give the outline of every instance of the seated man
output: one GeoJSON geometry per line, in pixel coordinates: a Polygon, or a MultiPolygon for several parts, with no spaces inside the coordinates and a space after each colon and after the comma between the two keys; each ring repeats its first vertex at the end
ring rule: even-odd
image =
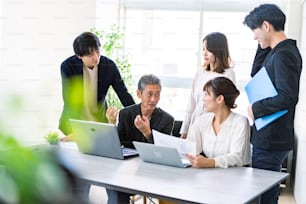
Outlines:
{"type": "MultiPolygon", "coordinates": [[[[132,141],[137,141],[149,143],[154,143],[152,133],[152,129],[159,131],[166,134],[171,134],[174,122],[174,118],[169,114],[156,106],[160,99],[161,86],[159,78],[153,75],[145,75],[140,78],[138,83],[137,96],[141,100],[140,104],[137,104],[126,107],[119,112],[118,123],[118,131],[120,139],[122,145],[134,148],[132,141]]],[[[108,196],[108,204],[129,203],[130,194],[116,191],[108,189],[106,189],[108,196]]],[[[116,115],[117,111],[113,108],[108,110],[107,116],[109,120],[115,122],[116,115]]]]}

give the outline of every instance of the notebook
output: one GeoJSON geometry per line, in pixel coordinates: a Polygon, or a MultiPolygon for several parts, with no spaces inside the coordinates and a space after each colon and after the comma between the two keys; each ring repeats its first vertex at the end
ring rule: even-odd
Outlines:
{"type": "MultiPolygon", "coordinates": [[[[256,74],[248,83],[245,87],[245,90],[247,94],[250,103],[252,104],[257,101],[267,98],[276,96],[278,94],[269,76],[265,67],[262,67],[256,74]]],[[[287,110],[282,110],[261,118],[257,118],[255,121],[255,126],[258,131],[275,120],[284,115],[289,111],[287,110]]]]}
{"type": "Polygon", "coordinates": [[[70,119],[72,129],[72,133],[74,136],[79,151],[83,153],[94,155],[118,159],[124,159],[139,155],[135,149],[126,148],[121,146],[119,137],[116,126],[112,124],[80,120],[70,119]]]}
{"type": "Polygon", "coordinates": [[[176,148],[173,148],[146,143],[141,142],[133,141],[133,143],[140,157],[144,162],[148,162],[165,165],[184,168],[191,166],[191,164],[188,159],[184,157],[179,154],[176,148]]]}

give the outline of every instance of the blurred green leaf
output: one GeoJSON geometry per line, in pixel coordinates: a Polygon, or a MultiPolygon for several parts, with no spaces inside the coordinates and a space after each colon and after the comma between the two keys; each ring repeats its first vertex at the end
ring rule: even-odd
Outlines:
{"type": "Polygon", "coordinates": [[[68,189],[67,186],[67,181],[62,171],[52,156],[51,156],[49,151],[42,149],[39,151],[33,151],[32,149],[24,147],[17,142],[15,138],[0,132],[0,165],[1,169],[0,174],[0,203],[52,203],[64,200],[70,195],[69,192],[61,193],[68,189]]]}
{"type": "Polygon", "coordinates": [[[20,110],[22,110],[24,106],[24,102],[22,97],[23,96],[19,95],[14,94],[16,95],[11,95],[11,96],[8,100],[8,104],[7,102],[8,108],[14,113],[18,113],[22,111],[20,110]]]}

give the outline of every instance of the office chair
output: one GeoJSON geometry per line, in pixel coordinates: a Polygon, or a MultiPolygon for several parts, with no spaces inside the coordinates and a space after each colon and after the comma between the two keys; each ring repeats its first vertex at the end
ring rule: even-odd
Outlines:
{"type": "Polygon", "coordinates": [[[159,199],[156,199],[154,200],[150,197],[143,196],[139,195],[134,195],[130,197],[130,204],[134,204],[142,198],[143,198],[143,204],[147,204],[147,199],[149,202],[149,204],[175,204],[175,202],[159,199]]]}
{"type": "Polygon", "coordinates": [[[143,204],[144,204],[148,203],[146,201],[146,196],[137,195],[133,195],[131,196],[130,197],[130,204],[134,204],[139,200],[142,198],[143,198],[143,204]]]}
{"type": "Polygon", "coordinates": [[[157,203],[150,197],[138,195],[134,195],[130,197],[130,204],[134,204],[139,200],[142,198],[143,200],[143,204],[147,204],[147,199],[149,202],[149,204],[159,204],[157,203]]]}
{"type": "Polygon", "coordinates": [[[180,137],[180,130],[182,125],[182,121],[176,120],[174,122],[172,133],[172,135],[176,137],[180,137]]]}
{"type": "Polygon", "coordinates": [[[159,204],[177,204],[175,202],[164,200],[159,199],[159,204]]]}

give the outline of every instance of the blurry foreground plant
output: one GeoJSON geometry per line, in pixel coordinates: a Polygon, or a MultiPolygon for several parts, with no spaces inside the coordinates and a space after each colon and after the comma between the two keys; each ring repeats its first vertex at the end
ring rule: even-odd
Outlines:
{"type": "Polygon", "coordinates": [[[73,202],[74,199],[71,187],[72,182],[65,172],[53,153],[43,149],[35,150],[21,146],[15,139],[14,137],[1,133],[0,134],[0,203],[66,203],[73,202]]]}

